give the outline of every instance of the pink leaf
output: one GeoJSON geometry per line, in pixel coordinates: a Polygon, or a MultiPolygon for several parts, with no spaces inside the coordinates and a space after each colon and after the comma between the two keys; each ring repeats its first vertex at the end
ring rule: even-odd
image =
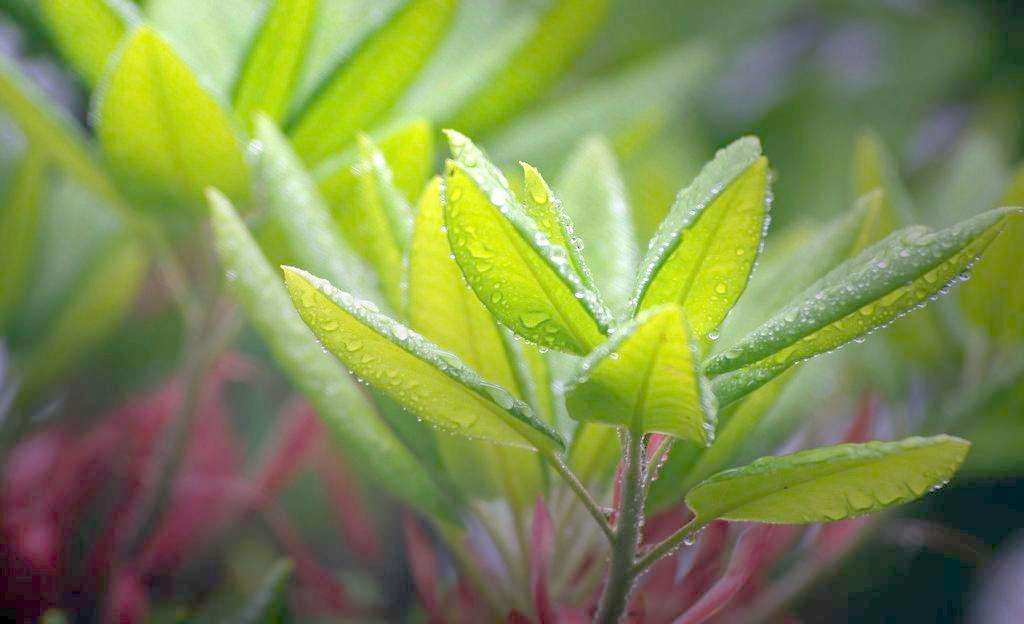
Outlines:
{"type": "Polygon", "coordinates": [[[539,496],[536,501],[532,524],[530,556],[530,579],[535,608],[541,624],[557,624],[558,619],[550,597],[547,574],[554,547],[554,529],[552,520],[542,497],[539,496]]]}

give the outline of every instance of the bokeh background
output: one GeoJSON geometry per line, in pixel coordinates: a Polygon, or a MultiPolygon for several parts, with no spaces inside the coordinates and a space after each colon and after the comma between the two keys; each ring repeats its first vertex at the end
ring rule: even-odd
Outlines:
{"type": "MultiPolygon", "coordinates": [[[[651,233],[673,198],[717,148],[743,133],[760,136],[775,173],[772,236],[798,236],[849,207],[856,194],[851,175],[857,141],[871,132],[887,146],[909,191],[918,221],[940,227],[997,205],[1024,159],[1024,3],[1007,0],[771,0],[619,0],[591,46],[549,93],[479,138],[498,162],[530,161],[544,171],[557,171],[580,139],[597,132],[611,139],[623,166],[642,239],[651,233]]],[[[889,406],[895,431],[944,422],[976,443],[964,475],[950,487],[907,509],[847,562],[802,595],[795,610],[808,622],[964,622],[992,624],[1024,621],[1024,375],[1011,357],[981,365],[943,333],[907,353],[889,343],[859,345],[833,357],[807,385],[818,389],[793,399],[760,445],[772,449],[809,417],[809,399],[869,387],[889,406]],[[998,377],[997,389],[974,402],[961,389],[984,387],[998,377]]],[[[76,189],[74,182],[56,175],[48,185],[27,261],[34,267],[29,285],[13,297],[0,293],[5,309],[0,347],[0,428],[5,462],[29,439],[63,456],[88,443],[108,454],[149,447],[139,441],[153,428],[108,425],[162,418],[174,389],[162,386],[182,360],[182,322],[151,279],[142,279],[123,320],[97,333],[96,340],[49,343],[63,312],[98,264],[122,248],[123,227],[103,204],[76,189]],[[56,426],[61,440],[40,441],[32,435],[56,426]]],[[[289,392],[256,336],[244,330],[238,348],[247,362],[223,364],[208,410],[233,413],[231,449],[267,483],[282,483],[270,513],[225,516],[225,529],[149,588],[153,621],[173,621],[184,605],[202,604],[211,622],[257,590],[265,571],[281,552],[316,554],[321,582],[307,599],[322,607],[366,596],[379,605],[378,619],[399,618],[414,600],[396,508],[347,466],[312,453],[294,466],[279,446],[309,437],[283,427],[289,392]]],[[[75,513],[54,579],[35,580],[12,552],[12,539],[35,540],[43,560],[53,547],[45,533],[5,533],[0,544],[0,612],[29,621],[48,606],[68,607],[87,621],[100,612],[87,567],[71,566],[103,530],[120,494],[97,487],[87,500],[67,504],[75,513]]],[[[398,108],[441,121],[473,80],[474,63],[452,76],[451,64],[466,60],[467,49],[499,57],[544,1],[467,0],[451,33],[398,108]]],[[[213,90],[223,92],[262,8],[262,0],[147,0],[136,3],[213,90]]],[[[33,0],[0,0],[0,51],[87,130],[88,89],[61,61],[33,0]]],[[[325,24],[320,67],[360,36],[394,0],[332,0],[341,19],[325,24]]],[[[0,103],[0,195],[5,195],[26,142],[0,103]]],[[[25,504],[8,464],[1,514],[25,504]]],[[[219,453],[213,430],[194,461],[215,472],[219,453]]],[[[173,535],[159,557],[176,557],[173,535]]],[[[288,423],[315,429],[315,422],[296,417],[288,423]]],[[[38,483],[69,487],[52,474],[38,483]]],[[[1003,285],[1009,291],[1024,287],[1023,278],[1003,285]]]]}

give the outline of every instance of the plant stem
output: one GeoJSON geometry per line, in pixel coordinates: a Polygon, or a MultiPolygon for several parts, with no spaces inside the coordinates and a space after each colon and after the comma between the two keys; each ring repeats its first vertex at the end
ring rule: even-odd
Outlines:
{"type": "Polygon", "coordinates": [[[643,518],[644,496],[644,453],[643,436],[636,432],[624,436],[624,455],[625,467],[622,479],[622,487],[615,534],[612,545],[611,559],[608,577],[595,620],[596,624],[616,624],[621,620],[628,607],[629,596],[633,588],[636,575],[634,564],[643,518]]]}
{"type": "Polygon", "coordinates": [[[704,523],[695,519],[688,523],[664,540],[652,548],[636,562],[633,568],[635,574],[641,573],[661,558],[674,550],[682,541],[698,532],[704,527],[704,523]]]}
{"type": "Polygon", "coordinates": [[[675,437],[666,435],[659,443],[650,459],[645,476],[643,485],[646,499],[646,492],[649,492],[652,483],[655,479],[665,456],[671,449],[675,441],[675,437]]]}
{"type": "Polygon", "coordinates": [[[550,451],[541,451],[542,458],[549,463],[566,482],[576,495],[610,541],[615,541],[615,534],[603,512],[586,488],[561,457],[550,451]]]}

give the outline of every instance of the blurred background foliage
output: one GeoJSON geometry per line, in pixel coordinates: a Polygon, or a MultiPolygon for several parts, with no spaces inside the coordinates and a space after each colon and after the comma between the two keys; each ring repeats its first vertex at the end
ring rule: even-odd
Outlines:
{"type": "MultiPolygon", "coordinates": [[[[609,137],[622,163],[641,241],[650,236],[676,194],[721,145],[744,133],[761,137],[775,173],[772,231],[762,264],[769,265],[854,201],[866,159],[890,160],[902,183],[888,179],[887,195],[925,225],[947,225],[1007,201],[1024,202],[1024,4],[1005,0],[771,0],[617,0],[605,24],[569,70],[517,109],[460,118],[460,103],[529,36],[545,1],[474,0],[461,3],[446,38],[389,115],[389,119],[424,117],[436,125],[459,122],[504,166],[522,159],[553,173],[588,135],[609,137]]],[[[884,332],[884,338],[838,352],[795,383],[759,427],[749,458],[784,444],[798,427],[811,437],[854,409],[855,397],[866,388],[884,396],[896,434],[949,430],[971,438],[975,445],[958,486],[911,509],[905,533],[877,536],[865,552],[805,601],[806,620],[996,622],[981,614],[1003,597],[984,591],[1001,568],[989,562],[1010,556],[1024,512],[1024,367],[1019,307],[1023,282],[979,280],[884,332]],[[914,532],[910,519],[945,528],[946,533],[914,532]],[[966,552],[943,544],[967,542],[980,544],[966,552]],[[1011,306],[1009,318],[997,314],[1001,299],[1011,306]]],[[[17,127],[0,111],[0,189],[6,197],[0,213],[0,300],[5,380],[0,399],[5,450],[32,430],[60,420],[82,426],[175,371],[182,355],[183,325],[144,249],[108,205],[64,171],[41,164],[17,127]],[[39,206],[25,218],[22,203],[39,206]]],[[[142,13],[173,46],[211,92],[224,99],[263,9],[263,0],[150,0],[137,3],[142,13]]],[[[89,86],[65,65],[35,0],[1,0],[0,45],[6,63],[13,63],[88,132],[89,86]]],[[[398,4],[396,0],[324,0],[297,92],[308,95],[325,72],[398,4]]],[[[245,525],[219,552],[216,583],[203,600],[216,608],[257,590],[276,551],[265,539],[266,527],[245,525]]],[[[273,443],[276,419],[289,392],[278,376],[237,392],[225,390],[249,449],[273,443]]],[[[300,529],[339,563],[352,555],[336,545],[325,498],[310,475],[289,485],[282,500],[300,529]]],[[[404,566],[387,563],[368,573],[398,591],[383,603],[396,614],[413,599],[404,566]]],[[[211,576],[197,575],[189,586],[167,590],[168,620],[211,576]]],[[[381,501],[370,505],[380,532],[397,536],[392,507],[381,501]]],[[[260,339],[246,330],[239,348],[258,361],[270,362],[260,339]]],[[[345,586],[372,593],[378,585],[350,566],[345,586]]],[[[1004,243],[1009,257],[1024,244],[1019,237],[1004,243]]]]}

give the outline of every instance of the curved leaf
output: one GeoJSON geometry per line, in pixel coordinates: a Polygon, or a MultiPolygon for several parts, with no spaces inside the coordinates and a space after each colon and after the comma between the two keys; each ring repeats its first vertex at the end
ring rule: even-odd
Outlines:
{"type": "Polygon", "coordinates": [[[716,407],[708,382],[700,372],[699,354],[680,307],[669,305],[647,311],[628,326],[619,329],[611,339],[597,348],[581,362],[579,376],[567,387],[566,402],[571,416],[579,421],[598,422],[626,428],[635,434],[658,432],[706,445],[714,438],[716,407]]]}
{"type": "MultiPolygon", "coordinates": [[[[1024,217],[1018,215],[1011,217],[1003,232],[986,250],[984,259],[972,269],[973,278],[960,289],[960,300],[968,319],[986,330],[989,336],[1005,344],[1012,344],[1024,341],[1024,289],[1011,286],[1019,283],[1021,267],[1024,267],[1024,217]]],[[[1024,167],[1020,167],[1001,203],[1008,206],[1024,206],[1024,167]]]]}
{"type": "Polygon", "coordinates": [[[359,131],[366,130],[394,105],[405,88],[409,85],[444,34],[454,11],[456,0],[408,0],[388,21],[368,37],[354,53],[334,70],[292,117],[288,130],[299,154],[309,163],[316,163],[344,147],[359,131]]]}
{"type": "Polygon", "coordinates": [[[779,374],[793,364],[821,353],[833,350],[882,326],[947,290],[974,262],[1005,225],[1013,211],[1002,209],[988,212],[934,234],[925,228],[913,227],[896,232],[835,269],[804,291],[796,300],[734,346],[710,359],[705,366],[706,374],[713,375],[737,371],[714,380],[715,392],[721,404],[727,404],[779,374]]]}
{"type": "Polygon", "coordinates": [[[497,319],[519,335],[541,346],[583,354],[602,342],[612,320],[595,291],[588,288],[572,266],[565,248],[551,243],[515,199],[504,177],[469,140],[455,132],[448,132],[456,160],[447,163],[445,218],[449,241],[460,268],[479,299],[497,319]]]}
{"type": "Polygon", "coordinates": [[[694,488],[685,498],[700,525],[718,518],[730,520],[775,523],[829,522],[871,513],[916,499],[947,482],[966,457],[970,444],[962,439],[942,435],[928,438],[914,437],[895,442],[873,442],[817,448],[784,456],[763,457],[746,466],[716,474],[694,488]]]}
{"type": "Polygon", "coordinates": [[[448,125],[468,134],[477,134],[499,124],[542,95],[569,67],[603,23],[608,9],[609,0],[558,0],[539,21],[532,34],[510,57],[510,62],[486,82],[480,90],[468,98],[467,103],[454,116],[448,125]]]}
{"type": "Polygon", "coordinates": [[[245,126],[250,128],[253,112],[261,112],[278,122],[285,113],[290,102],[312,33],[319,0],[274,0],[267,9],[260,27],[243,62],[233,89],[234,110],[245,126]]]}
{"type": "Polygon", "coordinates": [[[235,620],[235,624],[278,624],[287,621],[287,588],[292,577],[293,567],[291,562],[287,559],[280,559],[273,564],[265,574],[258,589],[249,600],[244,610],[235,620]]]}
{"type": "Polygon", "coordinates": [[[122,0],[40,0],[39,7],[44,21],[59,49],[90,87],[98,84],[103,74],[108,60],[115,51],[124,33],[138,21],[137,9],[129,2],[122,0]]]}
{"type": "Polygon", "coordinates": [[[745,288],[760,249],[767,224],[770,200],[768,167],[757,139],[749,137],[737,141],[720,151],[687,188],[680,192],[669,214],[660,226],[642,263],[631,307],[638,312],[663,303],[680,304],[696,338],[705,347],[745,288]]]}
{"type": "MultiPolygon", "coordinates": [[[[453,353],[485,379],[506,388],[518,399],[526,399],[517,370],[516,358],[507,339],[496,322],[466,284],[458,267],[451,257],[451,251],[444,230],[441,180],[435,177],[428,185],[418,205],[414,232],[410,249],[408,294],[410,326],[443,349],[453,353]]],[[[452,470],[455,480],[495,480],[504,475],[515,475],[515,479],[507,479],[513,491],[509,493],[520,507],[529,504],[542,484],[539,458],[516,449],[482,449],[455,438],[442,439],[441,451],[450,467],[461,455],[478,470],[452,470]],[[493,463],[498,470],[486,470],[493,463]]]]}
{"type": "Polygon", "coordinates": [[[639,263],[639,252],[624,182],[612,147],[604,139],[595,137],[585,140],[571,157],[557,182],[560,198],[580,240],[584,245],[582,254],[591,270],[597,288],[613,311],[624,311],[632,290],[634,277],[639,263]]]}
{"type": "Polygon", "coordinates": [[[331,280],[362,297],[380,301],[381,296],[371,271],[343,242],[313,181],[306,172],[284,137],[269,118],[258,113],[255,120],[256,137],[260,146],[256,172],[260,190],[267,203],[266,213],[259,231],[261,241],[273,240],[280,237],[280,250],[275,259],[300,265],[309,270],[325,275],[331,280]]]}
{"type": "Polygon", "coordinates": [[[22,157],[15,170],[7,181],[0,213],[0,265],[3,269],[0,273],[0,330],[6,329],[6,322],[23,293],[35,247],[44,185],[46,179],[47,161],[38,151],[30,149],[22,157]]]}
{"type": "Polygon", "coordinates": [[[183,204],[197,212],[201,209],[205,187],[216,186],[233,198],[242,199],[248,196],[248,173],[241,145],[227,115],[167,43],[148,25],[134,31],[113,63],[97,98],[93,113],[101,146],[126,192],[144,204],[147,209],[166,212],[177,204],[183,204]]]}
{"type": "Polygon", "coordinates": [[[453,355],[439,348],[422,336],[380,313],[370,304],[338,290],[323,280],[297,269],[285,267],[285,278],[296,309],[325,347],[362,379],[393,399],[411,413],[449,431],[468,437],[520,447],[545,449],[560,448],[563,444],[558,434],[536,418],[527,405],[502,388],[484,380],[453,355]]]}
{"type": "Polygon", "coordinates": [[[210,191],[209,197],[216,247],[230,286],[249,319],[296,388],[307,398],[329,427],[354,465],[374,477],[384,489],[421,510],[440,518],[455,520],[454,510],[426,469],[379,418],[368,398],[335,359],[323,350],[295,310],[286,290],[227,199],[216,191],[210,191]]]}

